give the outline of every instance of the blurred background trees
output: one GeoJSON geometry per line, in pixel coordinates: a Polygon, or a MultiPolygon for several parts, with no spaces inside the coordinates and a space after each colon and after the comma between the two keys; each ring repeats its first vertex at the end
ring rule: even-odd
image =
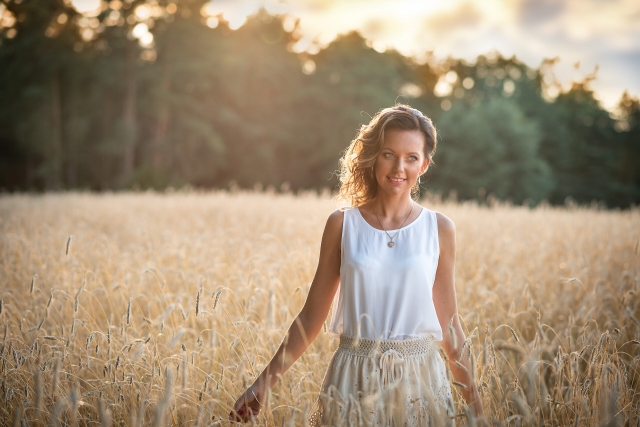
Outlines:
{"type": "Polygon", "coordinates": [[[589,87],[593,75],[564,92],[558,90],[552,74],[553,61],[545,61],[535,70],[516,60],[493,53],[478,57],[473,64],[454,59],[418,63],[393,51],[377,52],[357,33],[344,35],[317,53],[294,53],[291,46],[300,38],[296,26],[263,10],[234,30],[217,16],[209,16],[204,0],[111,0],[92,16],[79,14],[63,0],[13,0],[0,2],[0,187],[10,190],[162,188],[187,184],[206,188],[262,185],[298,189],[335,187],[339,154],[356,134],[356,130],[380,109],[401,102],[411,104],[433,118],[440,132],[437,155],[422,187],[446,194],[453,190],[460,199],[483,199],[489,194],[518,203],[545,200],[562,204],[568,196],[579,202],[603,201],[610,207],[640,203],[640,105],[637,98],[624,94],[615,117],[600,106],[589,87]]]}

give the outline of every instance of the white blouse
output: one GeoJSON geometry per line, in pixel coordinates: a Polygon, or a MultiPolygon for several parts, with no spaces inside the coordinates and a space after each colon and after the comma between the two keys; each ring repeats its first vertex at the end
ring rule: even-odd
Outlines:
{"type": "MultiPolygon", "coordinates": [[[[330,332],[337,335],[375,339],[410,339],[431,334],[437,342],[442,340],[442,332],[433,303],[432,292],[439,256],[438,226],[435,212],[423,208],[417,219],[402,228],[394,238],[395,246],[388,248],[389,237],[384,231],[375,228],[365,221],[358,208],[344,210],[341,250],[340,285],[333,302],[330,332]]],[[[393,237],[397,230],[386,230],[393,237]]]]}

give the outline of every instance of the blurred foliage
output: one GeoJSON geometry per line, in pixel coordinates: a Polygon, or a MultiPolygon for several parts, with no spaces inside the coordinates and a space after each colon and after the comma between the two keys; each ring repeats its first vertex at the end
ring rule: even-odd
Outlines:
{"type": "Polygon", "coordinates": [[[459,198],[467,199],[482,195],[488,188],[498,198],[522,201],[528,198],[539,200],[548,195],[553,188],[550,166],[538,156],[541,133],[536,122],[527,119],[519,107],[511,102],[498,97],[472,106],[457,105],[441,118],[442,139],[448,141],[439,158],[439,168],[436,182],[444,191],[447,185],[457,190],[459,198]]]}
{"type": "Polygon", "coordinates": [[[380,109],[398,102],[409,103],[433,118],[441,134],[437,154],[423,187],[443,193],[453,192],[461,199],[483,199],[489,195],[519,203],[535,203],[544,199],[558,205],[569,197],[579,202],[603,201],[609,206],[625,207],[640,202],[640,106],[637,99],[624,94],[615,118],[598,104],[590,88],[591,76],[554,98],[553,61],[545,61],[534,70],[515,59],[492,54],[478,57],[473,64],[451,58],[418,63],[393,51],[378,53],[356,32],[342,36],[316,54],[295,53],[291,47],[302,37],[297,27],[285,32],[284,18],[260,11],[235,31],[217,17],[206,16],[203,0],[140,0],[103,2],[100,12],[82,16],[62,0],[2,0],[0,35],[0,187],[10,190],[157,188],[186,185],[205,187],[270,185],[294,189],[335,187],[339,155],[362,124],[380,109]]]}

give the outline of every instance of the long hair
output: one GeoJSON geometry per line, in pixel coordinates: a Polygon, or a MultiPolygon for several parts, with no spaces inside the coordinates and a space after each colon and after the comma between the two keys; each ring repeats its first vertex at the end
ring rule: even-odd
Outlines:
{"type": "MultiPolygon", "coordinates": [[[[351,142],[340,161],[340,171],[339,175],[340,185],[339,193],[336,198],[338,203],[353,207],[361,206],[370,202],[376,197],[378,188],[374,170],[377,158],[384,144],[384,134],[386,129],[415,130],[420,131],[424,137],[424,155],[431,163],[437,142],[437,132],[431,120],[419,111],[407,105],[399,104],[392,107],[386,108],[377,113],[367,125],[362,125],[355,138],[351,142]]],[[[418,179],[411,191],[413,197],[418,196],[420,179],[418,179]]]]}

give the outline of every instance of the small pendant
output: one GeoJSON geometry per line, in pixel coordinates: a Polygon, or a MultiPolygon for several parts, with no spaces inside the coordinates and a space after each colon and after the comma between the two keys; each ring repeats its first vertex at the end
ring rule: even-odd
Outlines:
{"type": "Polygon", "coordinates": [[[395,245],[396,244],[392,241],[389,241],[387,244],[387,245],[389,248],[393,248],[395,245]]]}

